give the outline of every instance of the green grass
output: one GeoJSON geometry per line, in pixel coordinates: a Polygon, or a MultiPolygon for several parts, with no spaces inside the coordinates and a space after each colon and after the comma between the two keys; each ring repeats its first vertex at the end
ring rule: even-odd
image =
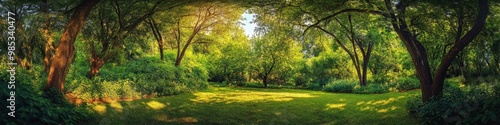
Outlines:
{"type": "Polygon", "coordinates": [[[91,122],[91,124],[406,124],[418,124],[417,120],[409,116],[404,106],[408,98],[420,91],[416,90],[405,92],[378,94],[351,94],[329,93],[317,91],[290,89],[236,88],[232,87],[210,87],[209,89],[190,94],[186,94],[157,98],[138,100],[130,102],[119,102],[108,104],[93,104],[88,106],[99,114],[99,118],[91,122]]]}

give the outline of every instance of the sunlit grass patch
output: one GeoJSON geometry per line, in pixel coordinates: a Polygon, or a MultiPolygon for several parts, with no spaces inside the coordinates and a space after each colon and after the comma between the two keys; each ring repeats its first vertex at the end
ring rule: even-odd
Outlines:
{"type": "Polygon", "coordinates": [[[210,87],[209,89],[189,94],[184,94],[173,96],[107,104],[92,105],[92,110],[96,110],[101,115],[100,119],[94,122],[99,123],[128,124],[418,124],[417,120],[410,117],[404,107],[406,101],[410,95],[419,91],[398,92],[394,92],[382,94],[351,94],[329,93],[316,91],[289,89],[236,88],[230,87],[210,87]]]}
{"type": "Polygon", "coordinates": [[[290,101],[294,99],[295,98],[306,98],[315,97],[310,94],[300,93],[278,92],[280,93],[274,92],[260,92],[248,91],[245,90],[241,91],[237,91],[224,93],[212,92],[201,92],[193,94],[198,97],[194,99],[191,99],[191,101],[199,103],[218,102],[232,103],[239,102],[237,103],[250,102],[273,101],[290,101]]]}
{"type": "Polygon", "coordinates": [[[325,105],[327,106],[327,109],[338,109],[342,110],[346,109],[344,107],[347,105],[345,103],[343,104],[329,104],[325,105]]]}
{"type": "Polygon", "coordinates": [[[150,108],[157,110],[161,109],[166,107],[166,105],[157,101],[150,101],[146,103],[150,108]]]}
{"type": "Polygon", "coordinates": [[[102,114],[106,112],[106,108],[108,108],[104,105],[97,105],[93,106],[93,111],[94,109],[97,113],[102,114]]]}

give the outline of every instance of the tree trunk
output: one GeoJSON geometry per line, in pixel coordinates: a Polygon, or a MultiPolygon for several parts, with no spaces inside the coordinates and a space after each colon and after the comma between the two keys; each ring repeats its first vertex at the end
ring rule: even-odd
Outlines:
{"type": "Polygon", "coordinates": [[[267,88],[268,83],[267,82],[267,78],[268,80],[267,76],[268,75],[264,76],[263,81],[264,87],[267,88]]]}
{"type": "MultiPolygon", "coordinates": [[[[468,31],[460,40],[455,43],[442,60],[433,78],[432,77],[427,54],[423,46],[409,30],[405,20],[400,17],[396,17],[395,13],[393,11],[392,6],[392,2],[389,0],[385,1],[387,8],[391,11],[390,16],[392,20],[392,26],[404,43],[407,50],[410,54],[413,63],[416,69],[417,76],[420,81],[422,93],[422,101],[425,102],[430,98],[434,96],[442,94],[443,89],[443,85],[446,73],[453,60],[458,54],[461,51],[477,36],[484,26],[485,21],[489,10],[487,0],[479,0],[479,12],[475,23],[471,30],[468,31]]],[[[406,6],[398,4],[396,9],[404,13],[405,7],[406,6]]]]}
{"type": "MultiPolygon", "coordinates": [[[[420,82],[422,93],[422,98],[424,102],[428,99],[433,96],[432,94],[432,90],[431,86],[433,81],[431,75],[430,68],[425,49],[417,39],[413,35],[408,28],[408,26],[405,21],[405,20],[400,17],[397,17],[393,11],[392,4],[391,0],[386,0],[385,2],[387,7],[391,12],[389,17],[392,21],[391,22],[393,27],[395,31],[403,42],[406,48],[409,53],[416,70],[416,74],[420,82]]],[[[398,3],[397,8],[398,11],[404,10],[403,5],[398,5],[402,3],[398,3]]],[[[402,13],[404,12],[399,12],[402,13]]]]}
{"type": "MultiPolygon", "coordinates": [[[[193,32],[190,36],[188,40],[182,49],[179,55],[179,53],[176,55],[178,55],[176,59],[175,65],[177,68],[180,64],[185,54],[185,53],[192,42],[192,41],[196,35],[200,30],[200,28],[195,28],[193,32]]],[[[180,50],[179,51],[180,47],[178,47],[178,48],[178,53],[180,50]]]]}
{"type": "Polygon", "coordinates": [[[153,18],[151,16],[148,22],[151,28],[155,38],[157,41],[159,49],[160,55],[160,59],[163,60],[164,60],[163,39],[163,38],[160,31],[159,30],[157,24],[155,23],[153,18]]]}
{"type": "Polygon", "coordinates": [[[164,46],[163,48],[163,43],[162,42],[160,43],[159,41],[159,48],[161,60],[164,60],[164,49],[163,51],[164,46]]]}
{"type": "Polygon", "coordinates": [[[45,45],[43,62],[44,64],[43,71],[45,72],[49,72],[52,55],[53,48],[52,44],[53,40],[50,33],[50,28],[51,22],[50,15],[48,7],[47,0],[42,0],[39,6],[40,6],[41,13],[42,12],[43,12],[45,17],[47,20],[44,27],[43,26],[42,33],[45,40],[45,45]]]}
{"type": "Polygon", "coordinates": [[[87,17],[92,9],[100,0],[85,0],[79,5],[78,5],[73,15],[69,21],[59,41],[59,43],[56,49],[55,54],[52,61],[46,85],[43,89],[55,88],[60,91],[64,91],[64,85],[65,79],[75,52],[74,43],[78,34],[83,26],[87,17]]]}
{"type": "Polygon", "coordinates": [[[489,10],[488,1],[486,0],[479,0],[479,12],[477,16],[476,20],[472,28],[457,42],[456,42],[446,55],[442,60],[434,76],[434,80],[432,84],[432,94],[434,95],[438,95],[442,94],[443,88],[443,84],[446,76],[446,72],[450,66],[453,60],[459,53],[461,51],[479,34],[484,27],[485,23],[489,10]]]}
{"type": "Polygon", "coordinates": [[[96,76],[99,72],[101,67],[105,64],[106,61],[98,57],[97,56],[97,55],[92,54],[93,58],[91,60],[90,70],[88,76],[89,79],[91,79],[96,76]]]}
{"type": "Polygon", "coordinates": [[[363,56],[363,60],[362,71],[363,69],[362,77],[361,86],[366,86],[367,84],[367,73],[369,61],[373,47],[373,43],[369,43],[368,48],[366,52],[364,52],[363,56]]]}

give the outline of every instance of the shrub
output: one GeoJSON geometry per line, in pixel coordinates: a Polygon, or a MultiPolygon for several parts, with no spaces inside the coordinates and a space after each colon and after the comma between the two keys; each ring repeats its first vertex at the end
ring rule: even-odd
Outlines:
{"type": "Polygon", "coordinates": [[[458,88],[452,87],[446,88],[442,96],[433,97],[424,103],[420,102],[420,98],[415,98],[408,101],[406,105],[408,110],[412,112],[426,124],[500,124],[498,117],[500,114],[500,98],[498,92],[500,88],[498,85],[494,87],[483,85],[481,86],[474,86],[470,87],[458,88]]]}
{"type": "Polygon", "coordinates": [[[346,93],[352,93],[355,85],[356,85],[356,83],[351,81],[343,80],[336,80],[329,83],[323,87],[323,91],[331,92],[346,93]]]}
{"type": "Polygon", "coordinates": [[[398,91],[406,91],[420,88],[420,84],[418,79],[409,77],[404,77],[400,78],[396,80],[396,84],[393,84],[392,87],[396,87],[394,88],[398,91]]]}
{"type": "Polygon", "coordinates": [[[258,88],[262,88],[265,86],[261,83],[255,82],[248,82],[243,85],[246,87],[251,87],[258,88]]]}
{"type": "Polygon", "coordinates": [[[369,84],[366,86],[362,86],[356,85],[353,90],[353,93],[362,94],[374,94],[387,93],[388,91],[387,87],[383,86],[385,85],[377,84],[369,84]]]}
{"type": "Polygon", "coordinates": [[[309,85],[311,80],[310,79],[305,76],[307,75],[300,74],[296,76],[293,80],[295,84],[295,87],[304,87],[308,85],[308,83],[309,85]]]}
{"type": "Polygon", "coordinates": [[[160,96],[171,95],[194,91],[207,88],[208,73],[202,65],[190,65],[175,67],[173,63],[161,61],[158,57],[147,57],[147,56],[142,59],[134,61],[129,61],[122,65],[117,66],[105,65],[97,76],[92,79],[87,79],[84,75],[77,72],[89,72],[85,70],[77,71],[71,70],[68,76],[67,89],[70,92],[87,101],[93,98],[111,98],[116,99],[122,97],[133,98],[143,95],[156,95],[160,96]]]}
{"type": "Polygon", "coordinates": [[[120,88],[120,93],[121,97],[126,98],[136,98],[141,97],[142,94],[139,92],[137,92],[133,85],[135,84],[131,81],[125,80],[122,81],[120,81],[118,82],[122,84],[121,90],[120,88]]]}
{"type": "Polygon", "coordinates": [[[415,115],[423,105],[422,99],[421,95],[413,95],[413,97],[408,100],[405,106],[406,106],[406,108],[410,113],[411,115],[415,115]]]}
{"type": "MultiPolygon", "coordinates": [[[[15,118],[6,115],[11,110],[7,108],[1,108],[0,111],[6,113],[0,120],[1,124],[73,124],[80,124],[93,118],[94,116],[91,110],[87,110],[84,105],[78,106],[73,105],[66,101],[66,100],[61,92],[53,89],[43,92],[40,90],[45,81],[35,77],[42,75],[41,70],[36,68],[30,71],[27,71],[23,69],[17,69],[17,79],[15,91],[15,118]],[[34,81],[27,82],[32,79],[34,81]]],[[[4,88],[0,89],[0,98],[5,99],[10,98],[10,91],[4,88]]],[[[8,83],[4,79],[0,79],[0,83],[8,83]]],[[[7,78],[5,74],[1,74],[1,78],[7,78]]],[[[5,101],[4,104],[9,104],[10,102],[5,101]]]]}
{"type": "Polygon", "coordinates": [[[99,85],[100,95],[101,98],[107,98],[116,99],[120,98],[119,89],[120,91],[120,85],[116,83],[112,82],[104,81],[104,82],[97,84],[99,85]]]}

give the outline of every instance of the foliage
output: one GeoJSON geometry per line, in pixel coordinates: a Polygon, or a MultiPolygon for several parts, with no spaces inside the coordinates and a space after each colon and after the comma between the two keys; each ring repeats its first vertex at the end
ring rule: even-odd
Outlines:
{"type": "Polygon", "coordinates": [[[157,96],[174,95],[203,89],[207,87],[208,74],[204,67],[198,66],[185,66],[177,67],[173,66],[171,62],[166,62],[160,61],[158,57],[145,56],[144,59],[133,61],[129,61],[123,65],[106,67],[103,68],[98,76],[91,80],[78,73],[80,71],[70,71],[70,75],[68,77],[67,91],[70,92],[87,101],[98,98],[110,98],[114,99],[127,98],[138,98],[144,95],[153,95],[157,96]]]}
{"type": "MultiPolygon", "coordinates": [[[[40,67],[30,71],[18,68],[16,78],[18,81],[14,84],[16,85],[15,92],[15,112],[16,118],[8,116],[6,115],[11,110],[8,108],[2,108],[0,111],[6,113],[5,116],[1,117],[0,122],[7,124],[26,124],[27,120],[31,124],[75,124],[84,123],[89,120],[95,118],[92,111],[86,109],[84,105],[76,106],[70,103],[66,100],[61,92],[55,89],[50,89],[44,92],[41,91],[41,85],[46,81],[36,76],[42,75],[40,67]]],[[[6,99],[10,98],[10,91],[5,87],[0,89],[0,96],[2,99],[6,99]]],[[[7,74],[0,73],[0,77],[8,79],[7,74]]],[[[4,79],[0,79],[0,82],[7,83],[4,79]]],[[[11,102],[5,101],[4,104],[8,104],[11,102]]]]}
{"type": "Polygon", "coordinates": [[[261,88],[265,87],[260,83],[254,82],[248,82],[243,85],[246,87],[261,88]]]}
{"type": "MultiPolygon", "coordinates": [[[[301,58],[301,54],[299,51],[299,47],[295,46],[296,42],[290,38],[279,38],[280,40],[276,40],[269,38],[271,40],[261,39],[254,39],[253,43],[252,43],[254,47],[252,60],[256,60],[252,66],[252,70],[257,74],[255,78],[260,80],[267,86],[268,83],[273,83],[282,85],[288,82],[292,81],[292,77],[297,70],[298,65],[301,58]],[[280,41],[281,39],[284,41],[280,41]]],[[[271,37],[270,35],[265,37],[271,37]]]]}
{"type": "Polygon", "coordinates": [[[426,124],[498,124],[499,122],[498,116],[500,116],[500,96],[499,92],[500,86],[496,85],[492,86],[483,84],[483,85],[463,87],[464,88],[450,87],[446,88],[443,95],[441,96],[434,97],[424,103],[421,102],[421,98],[416,97],[407,102],[407,109],[412,113],[419,118],[426,124]]]}
{"type": "Polygon", "coordinates": [[[343,53],[341,52],[331,52],[325,51],[327,52],[322,52],[316,57],[309,59],[308,65],[307,69],[311,79],[312,79],[312,84],[319,84],[319,86],[323,86],[327,84],[329,82],[334,79],[347,79],[352,77],[353,76],[350,70],[346,65],[348,65],[348,59],[346,56],[336,53],[343,53]]]}
{"type": "Polygon", "coordinates": [[[400,77],[402,78],[398,78],[395,83],[389,84],[389,86],[394,88],[397,91],[407,91],[420,88],[420,84],[418,79],[410,77],[400,77]]]}
{"type": "Polygon", "coordinates": [[[242,36],[243,32],[241,29],[235,30],[233,31],[237,32],[241,32],[239,34],[232,37],[233,41],[226,43],[222,45],[218,45],[221,51],[215,51],[208,57],[213,59],[209,61],[211,64],[206,64],[207,68],[210,73],[210,81],[219,82],[226,82],[230,84],[234,83],[241,84],[246,81],[246,75],[252,63],[250,61],[250,45],[247,39],[242,36]]]}
{"type": "Polygon", "coordinates": [[[331,82],[330,82],[323,87],[323,91],[331,92],[348,93],[352,93],[357,83],[349,80],[335,80],[331,82]]]}
{"type": "Polygon", "coordinates": [[[356,85],[353,90],[353,93],[362,94],[378,94],[385,93],[389,92],[387,87],[385,85],[381,84],[376,84],[372,83],[365,86],[356,85]]]}

